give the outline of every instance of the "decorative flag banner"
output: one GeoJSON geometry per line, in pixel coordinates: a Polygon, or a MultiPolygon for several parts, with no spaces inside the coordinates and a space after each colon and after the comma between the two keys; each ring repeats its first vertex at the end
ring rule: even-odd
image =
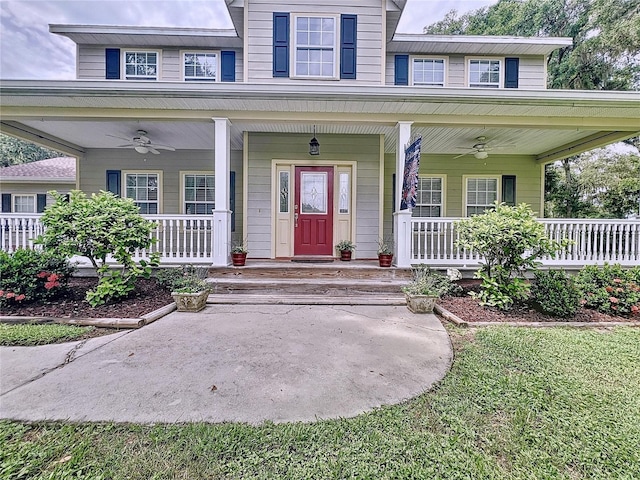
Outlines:
{"type": "Polygon", "coordinates": [[[403,186],[400,210],[404,210],[410,207],[415,209],[418,184],[418,178],[421,147],[421,137],[417,137],[412,144],[405,149],[405,164],[403,180],[403,186]]]}

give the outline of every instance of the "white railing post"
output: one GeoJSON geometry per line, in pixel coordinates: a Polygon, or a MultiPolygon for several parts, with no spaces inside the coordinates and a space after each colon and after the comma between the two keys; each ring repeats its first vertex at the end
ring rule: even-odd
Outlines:
{"type": "Polygon", "coordinates": [[[227,266],[230,262],[231,232],[231,215],[229,195],[230,163],[230,121],[226,118],[213,118],[215,125],[214,152],[215,162],[215,207],[213,212],[212,261],[212,266],[227,266]]]}

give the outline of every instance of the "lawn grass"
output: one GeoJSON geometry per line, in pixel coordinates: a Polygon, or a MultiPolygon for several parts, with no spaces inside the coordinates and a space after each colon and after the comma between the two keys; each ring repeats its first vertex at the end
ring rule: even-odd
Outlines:
{"type": "Polygon", "coordinates": [[[70,325],[52,324],[8,324],[0,323],[0,345],[5,346],[31,346],[48,344],[74,340],[82,336],[96,327],[82,327],[70,325]]]}
{"type": "Polygon", "coordinates": [[[351,419],[277,425],[267,423],[255,427],[243,424],[137,425],[0,422],[0,478],[74,478],[153,479],[186,478],[342,478],[545,479],[625,479],[640,478],[640,330],[628,328],[604,330],[539,329],[496,327],[475,331],[452,330],[457,355],[450,374],[434,390],[404,404],[381,408],[351,419]]]}

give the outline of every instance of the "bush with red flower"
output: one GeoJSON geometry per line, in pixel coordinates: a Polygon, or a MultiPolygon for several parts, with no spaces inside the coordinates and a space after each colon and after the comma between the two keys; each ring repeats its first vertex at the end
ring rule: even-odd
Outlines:
{"type": "Polygon", "coordinates": [[[602,267],[594,266],[586,266],[577,274],[576,283],[581,291],[584,299],[582,304],[586,307],[594,309],[611,315],[628,316],[640,315],[640,267],[624,268],[618,264],[610,265],[606,264],[602,267]]]}

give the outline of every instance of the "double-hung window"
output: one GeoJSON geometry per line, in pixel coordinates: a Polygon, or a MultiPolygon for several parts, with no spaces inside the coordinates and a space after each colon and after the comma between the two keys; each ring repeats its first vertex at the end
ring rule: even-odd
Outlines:
{"type": "Polygon", "coordinates": [[[470,87],[493,88],[502,88],[502,60],[498,59],[470,59],[468,65],[468,82],[470,87]]]}
{"type": "Polygon", "coordinates": [[[125,188],[125,197],[132,199],[139,208],[141,214],[158,214],[160,211],[160,185],[161,181],[159,172],[124,172],[125,188]]]}
{"type": "Polygon", "coordinates": [[[331,16],[324,17],[316,16],[296,16],[294,36],[295,44],[294,53],[294,76],[303,77],[336,78],[337,24],[337,17],[331,16]]]}
{"type": "Polygon", "coordinates": [[[183,173],[183,198],[184,206],[184,214],[205,215],[203,214],[211,215],[215,207],[215,177],[213,173],[183,173]]]}
{"type": "Polygon", "coordinates": [[[13,213],[36,213],[36,195],[13,195],[13,213]]]}
{"type": "Polygon", "coordinates": [[[499,177],[465,177],[466,199],[466,216],[481,214],[485,211],[494,207],[494,203],[499,197],[499,177]]]}
{"type": "Polygon", "coordinates": [[[183,52],[183,72],[185,81],[207,81],[212,82],[219,81],[219,57],[217,52],[197,52],[183,52]]]}
{"type": "Polygon", "coordinates": [[[412,212],[412,217],[439,217],[443,216],[444,184],[444,177],[419,177],[418,182],[416,205],[412,212]]]}
{"type": "Polygon", "coordinates": [[[124,64],[125,78],[128,80],[158,80],[159,60],[159,52],[155,51],[147,51],[125,50],[124,55],[124,64]]]}
{"type": "Polygon", "coordinates": [[[443,87],[445,84],[445,60],[442,58],[418,58],[413,58],[412,67],[412,77],[413,85],[438,86],[443,87]]]}

